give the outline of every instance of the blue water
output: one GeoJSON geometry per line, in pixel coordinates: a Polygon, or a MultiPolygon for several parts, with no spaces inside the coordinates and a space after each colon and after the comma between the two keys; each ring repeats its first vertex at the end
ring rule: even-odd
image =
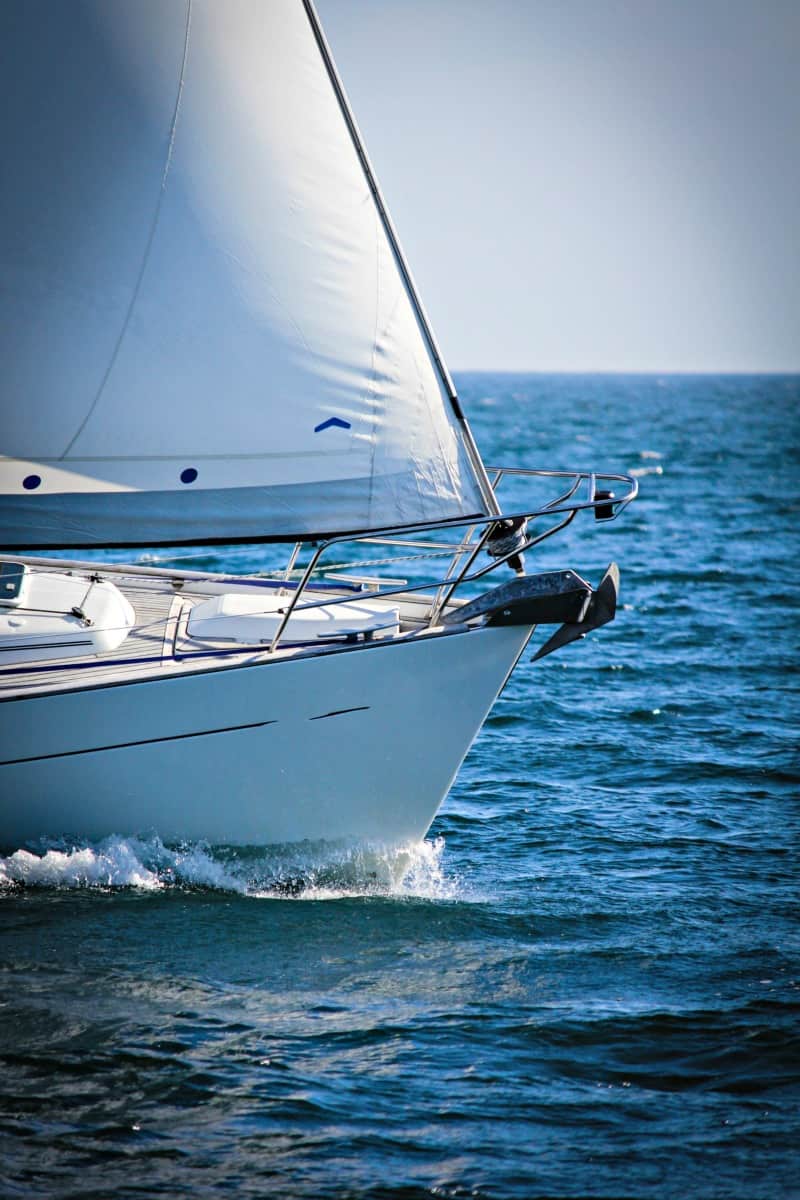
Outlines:
{"type": "MultiPolygon", "coordinates": [[[[277,862],[271,851],[163,847],[155,839],[122,840],[0,860],[0,1195],[32,1197],[275,1196],[302,1197],[764,1197],[800,1196],[800,935],[798,931],[798,426],[800,378],[465,376],[458,384],[486,460],[510,465],[595,467],[638,472],[642,498],[611,526],[582,521],[542,548],[529,568],[571,566],[596,581],[612,557],[622,565],[622,610],[614,624],[538,664],[521,663],[466,762],[429,836],[388,884],[371,860],[277,862]],[[289,896],[273,885],[282,875],[305,885],[289,896]]],[[[258,567],[253,550],[185,565],[258,567]]]]}

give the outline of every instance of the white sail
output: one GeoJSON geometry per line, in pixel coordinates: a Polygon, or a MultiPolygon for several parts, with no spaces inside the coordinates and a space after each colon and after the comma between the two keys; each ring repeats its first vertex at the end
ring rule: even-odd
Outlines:
{"type": "Polygon", "coordinates": [[[309,9],[301,0],[5,0],[0,7],[0,545],[36,547],[295,537],[493,512],[491,491],[449,397],[448,382],[375,196],[309,9]]]}

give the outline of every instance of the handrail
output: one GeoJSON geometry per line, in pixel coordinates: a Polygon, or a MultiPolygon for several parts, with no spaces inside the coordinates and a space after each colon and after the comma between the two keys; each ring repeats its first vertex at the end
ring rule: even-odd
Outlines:
{"type": "Polygon", "coordinates": [[[442,580],[378,591],[376,595],[382,598],[439,588],[439,595],[435,596],[428,617],[428,629],[434,625],[440,613],[461,585],[480,579],[495,570],[517,554],[523,553],[570,524],[579,511],[601,507],[612,512],[604,520],[613,520],[638,495],[638,482],[632,476],[614,473],[489,467],[486,471],[495,472],[495,488],[505,475],[546,478],[567,478],[572,482],[566,491],[540,508],[501,514],[479,520],[459,518],[372,530],[367,538],[351,534],[334,535],[317,545],[293,594],[269,647],[269,653],[276,652],[293,612],[354,602],[358,599],[352,596],[328,598],[324,600],[299,603],[318,568],[318,564],[329,547],[349,543],[398,544],[398,535],[419,533],[432,529],[455,529],[467,527],[468,535],[453,546],[453,559],[442,580]],[[529,521],[564,513],[564,518],[546,530],[527,538],[523,544],[474,572],[469,570],[498,522],[524,519],[529,521]],[[627,484],[627,491],[620,497],[596,497],[597,480],[627,484]],[[483,525],[483,530],[456,578],[451,578],[455,562],[467,552],[470,537],[483,525]],[[589,500],[572,500],[585,480],[588,484],[589,500]]]}

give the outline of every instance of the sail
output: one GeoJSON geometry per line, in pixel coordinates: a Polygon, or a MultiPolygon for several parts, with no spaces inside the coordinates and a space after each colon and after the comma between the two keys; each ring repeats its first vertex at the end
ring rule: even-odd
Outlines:
{"type": "Polygon", "coordinates": [[[143,544],[301,537],[495,512],[491,493],[381,205],[309,3],[297,0],[5,0],[0,7],[0,545],[22,547],[143,544]]]}

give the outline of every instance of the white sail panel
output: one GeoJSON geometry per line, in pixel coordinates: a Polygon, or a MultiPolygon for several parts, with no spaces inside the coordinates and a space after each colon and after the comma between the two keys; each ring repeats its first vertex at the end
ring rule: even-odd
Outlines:
{"type": "Polygon", "coordinates": [[[3,157],[0,227],[0,545],[27,547],[299,536],[485,513],[487,500],[378,209],[302,0],[52,0],[7,0],[0,8],[0,135],[3,157]]]}

